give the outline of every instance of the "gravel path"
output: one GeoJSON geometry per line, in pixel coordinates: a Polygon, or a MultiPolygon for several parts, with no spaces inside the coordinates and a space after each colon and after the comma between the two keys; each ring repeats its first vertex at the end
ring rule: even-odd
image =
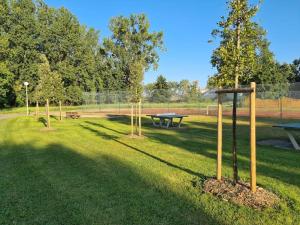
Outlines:
{"type": "Polygon", "coordinates": [[[15,118],[20,116],[24,116],[27,114],[16,113],[14,114],[0,114],[0,120],[3,119],[15,118]]]}

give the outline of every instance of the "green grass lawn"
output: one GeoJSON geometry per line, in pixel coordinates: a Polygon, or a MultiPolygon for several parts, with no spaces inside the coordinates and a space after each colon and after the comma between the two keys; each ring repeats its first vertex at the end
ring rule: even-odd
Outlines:
{"type": "MultiPolygon", "coordinates": [[[[135,225],[208,224],[300,224],[300,152],[258,146],[257,151],[258,184],[278,194],[282,200],[278,207],[260,211],[226,202],[201,191],[201,179],[205,176],[215,176],[216,150],[216,121],[214,117],[199,117],[188,117],[182,129],[170,130],[152,128],[150,120],[143,120],[145,139],[130,139],[127,135],[130,130],[128,118],[65,120],[61,122],[52,117],[52,126],[57,130],[49,132],[41,130],[44,125],[33,118],[20,117],[11,119],[0,120],[0,224],[58,225],[67,224],[135,225]]],[[[239,174],[242,180],[249,180],[249,136],[247,120],[240,120],[238,130],[239,174]]],[[[230,120],[226,119],[224,130],[224,163],[223,176],[231,176],[231,138],[230,120]]],[[[271,128],[272,120],[263,120],[258,123],[258,139],[269,138],[286,138],[280,129],[271,128]]]]}

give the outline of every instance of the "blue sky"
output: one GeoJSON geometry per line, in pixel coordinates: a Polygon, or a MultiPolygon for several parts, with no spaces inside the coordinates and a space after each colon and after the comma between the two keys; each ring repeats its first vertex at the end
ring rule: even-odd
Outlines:
{"type": "MultiPolygon", "coordinates": [[[[205,86],[208,76],[213,74],[214,70],[210,64],[210,57],[214,48],[216,48],[216,44],[209,44],[207,41],[211,38],[210,34],[212,29],[216,28],[216,24],[222,15],[226,15],[226,0],[87,0],[83,1],[65,0],[46,0],[47,4],[54,7],[65,7],[75,14],[81,23],[99,30],[102,38],[111,35],[108,28],[109,20],[113,17],[119,15],[129,15],[132,13],[145,13],[148,17],[151,23],[151,29],[157,31],[163,31],[165,44],[167,51],[160,54],[160,59],[158,71],[150,71],[145,74],[145,83],[154,81],[159,74],[163,74],[169,80],[173,80],[178,81],[182,79],[199,80],[201,87],[205,86]]],[[[267,30],[267,36],[271,43],[270,47],[279,62],[290,62],[295,59],[300,57],[300,0],[264,0],[260,10],[255,19],[267,30]]],[[[251,0],[252,3],[257,1],[251,0]]]]}

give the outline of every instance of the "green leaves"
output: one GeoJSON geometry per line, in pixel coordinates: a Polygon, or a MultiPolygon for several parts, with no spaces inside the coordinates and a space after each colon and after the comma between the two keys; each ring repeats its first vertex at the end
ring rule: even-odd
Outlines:
{"type": "Polygon", "coordinates": [[[37,87],[36,85],[34,100],[37,101],[44,103],[48,98],[50,102],[53,102],[58,103],[58,101],[63,100],[64,96],[63,82],[58,72],[54,71],[51,71],[49,63],[47,57],[44,55],[40,55],[40,63],[38,66],[38,75],[39,79],[37,87]]]}
{"type": "Polygon", "coordinates": [[[157,50],[163,50],[163,32],[149,32],[150,24],[147,18],[144,14],[138,14],[136,15],[132,15],[128,17],[119,16],[112,19],[109,26],[112,33],[111,38],[105,39],[103,43],[108,57],[112,62],[109,63],[118,65],[114,70],[120,70],[124,77],[121,82],[120,86],[128,87],[131,90],[133,98],[132,100],[137,102],[141,96],[142,90],[142,84],[144,73],[152,67],[156,69],[158,65],[159,58],[157,50]]]}
{"type": "Polygon", "coordinates": [[[266,76],[258,73],[257,69],[262,60],[261,57],[268,57],[268,65],[275,64],[275,61],[272,53],[268,50],[269,44],[265,38],[266,32],[256,23],[251,20],[256,14],[258,10],[258,6],[249,6],[248,1],[246,0],[232,0],[228,2],[229,13],[228,13],[227,17],[222,17],[220,22],[218,24],[219,28],[212,31],[212,36],[215,38],[219,38],[220,42],[220,46],[214,50],[211,60],[212,65],[217,69],[218,73],[212,77],[209,78],[208,85],[211,86],[233,86],[236,81],[243,84],[247,84],[252,81],[258,82],[263,80],[261,76],[266,76]]]}
{"type": "Polygon", "coordinates": [[[31,104],[35,99],[44,101],[47,96],[53,102],[62,97],[53,96],[53,92],[62,93],[53,89],[53,85],[57,83],[59,89],[63,88],[66,101],[71,104],[78,104],[82,102],[81,92],[98,91],[104,88],[115,89],[128,89],[132,91],[134,101],[140,98],[142,91],[142,84],[144,72],[151,68],[157,68],[159,59],[157,50],[163,50],[163,32],[150,32],[150,23],[144,14],[134,15],[127,17],[120,16],[112,19],[110,23],[112,34],[111,38],[104,39],[103,43],[99,44],[99,32],[81,25],[75,16],[65,8],[56,9],[48,6],[41,0],[36,1],[28,0],[0,0],[0,78],[1,82],[0,107],[15,105],[21,105],[25,103],[24,81],[29,82],[28,90],[31,104]]]}

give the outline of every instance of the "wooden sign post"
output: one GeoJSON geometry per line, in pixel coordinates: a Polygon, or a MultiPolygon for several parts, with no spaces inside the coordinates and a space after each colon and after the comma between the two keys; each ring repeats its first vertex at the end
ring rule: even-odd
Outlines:
{"type": "MultiPolygon", "coordinates": [[[[222,94],[227,93],[233,93],[235,96],[239,93],[250,93],[250,104],[249,108],[250,114],[250,187],[252,192],[255,193],[256,191],[256,86],[255,82],[251,82],[250,88],[244,88],[224,89],[220,89],[215,92],[218,94],[218,132],[217,155],[217,179],[221,181],[222,174],[221,170],[222,166],[222,94]]],[[[234,129],[236,124],[236,115],[233,115],[233,125],[234,129]]],[[[233,105],[233,114],[236,112],[236,102],[233,105]]],[[[236,149],[236,140],[233,140],[233,146],[236,149]]],[[[235,133],[233,135],[233,139],[235,138],[235,133]]],[[[236,132],[235,128],[232,132],[236,132]]],[[[236,101],[236,97],[235,100],[236,101]]]]}

